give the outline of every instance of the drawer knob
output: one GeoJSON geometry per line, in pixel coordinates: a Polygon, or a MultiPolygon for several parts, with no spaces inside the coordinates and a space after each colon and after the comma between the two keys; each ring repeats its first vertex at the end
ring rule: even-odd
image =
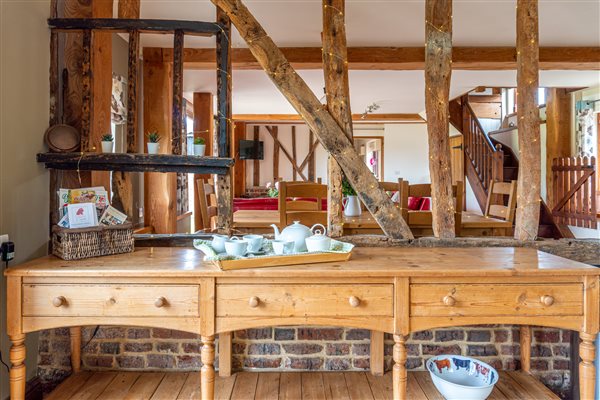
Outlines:
{"type": "Polygon", "coordinates": [[[166,298],[161,296],[156,299],[154,303],[155,307],[160,308],[161,308],[167,305],[168,303],[166,298]]]}
{"type": "Polygon", "coordinates": [[[260,303],[260,299],[256,296],[252,296],[249,300],[249,303],[248,303],[251,308],[255,308],[258,307],[259,303],[260,303]]]}
{"type": "Polygon", "coordinates": [[[354,296],[350,296],[349,299],[349,304],[352,305],[350,306],[355,308],[358,307],[360,305],[361,301],[358,297],[354,296]]]}
{"type": "Polygon", "coordinates": [[[55,297],[52,301],[53,306],[58,307],[60,307],[66,304],[67,302],[65,297],[63,296],[57,296],[59,297],[55,297]]]}
{"type": "Polygon", "coordinates": [[[541,302],[546,306],[551,306],[553,305],[555,300],[553,296],[548,295],[544,295],[542,296],[541,297],[541,302]]]}
{"type": "Polygon", "coordinates": [[[443,303],[447,306],[453,306],[456,304],[456,300],[453,296],[449,295],[448,295],[443,298],[443,303]]]}

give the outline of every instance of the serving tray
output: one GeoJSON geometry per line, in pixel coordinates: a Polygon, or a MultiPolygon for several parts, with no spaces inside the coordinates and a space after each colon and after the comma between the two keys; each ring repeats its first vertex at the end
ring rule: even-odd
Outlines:
{"type": "MultiPolygon", "coordinates": [[[[331,250],[326,252],[307,252],[282,255],[277,255],[270,253],[263,255],[253,255],[241,257],[228,256],[216,254],[210,245],[210,241],[198,240],[194,240],[194,247],[204,252],[206,261],[209,261],[224,271],[254,268],[259,268],[292,265],[348,261],[351,257],[351,252],[354,246],[348,243],[332,240],[331,250]]],[[[267,248],[270,243],[267,242],[267,248]]]]}

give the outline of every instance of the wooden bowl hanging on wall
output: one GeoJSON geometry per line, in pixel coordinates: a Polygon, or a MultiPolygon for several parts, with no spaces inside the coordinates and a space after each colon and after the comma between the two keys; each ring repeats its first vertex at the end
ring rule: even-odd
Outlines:
{"type": "Polygon", "coordinates": [[[69,125],[62,124],[58,124],[49,127],[45,132],[44,139],[50,150],[56,152],[75,152],[80,146],[80,135],[77,129],[69,125]]]}

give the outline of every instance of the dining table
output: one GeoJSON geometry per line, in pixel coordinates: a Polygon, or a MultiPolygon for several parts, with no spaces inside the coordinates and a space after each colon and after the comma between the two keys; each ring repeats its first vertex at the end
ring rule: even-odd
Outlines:
{"type": "MultiPolygon", "coordinates": [[[[460,236],[512,236],[512,223],[504,220],[484,216],[475,212],[469,211],[463,211],[461,225],[460,236]]],[[[234,229],[243,233],[253,233],[264,234],[273,232],[272,224],[277,225],[281,230],[279,211],[275,210],[239,210],[233,213],[233,221],[234,229]]],[[[359,216],[344,216],[344,234],[348,235],[365,234],[383,234],[383,232],[373,217],[369,212],[365,211],[359,216]]],[[[430,226],[410,225],[411,230],[415,236],[428,236],[432,235],[432,229],[430,226]]],[[[418,213],[421,211],[409,211],[409,213],[418,213]]]]}

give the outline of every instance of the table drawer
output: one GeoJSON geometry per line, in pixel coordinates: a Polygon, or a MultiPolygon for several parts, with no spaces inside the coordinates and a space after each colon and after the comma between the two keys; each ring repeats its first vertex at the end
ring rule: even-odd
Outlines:
{"type": "Polygon", "coordinates": [[[583,285],[578,283],[571,284],[426,284],[414,284],[410,286],[411,316],[499,316],[506,315],[525,316],[530,315],[534,316],[545,315],[551,316],[570,315],[583,315],[583,285]]]}
{"type": "Polygon", "coordinates": [[[262,285],[248,284],[222,284],[217,286],[217,317],[302,317],[306,316],[323,317],[340,317],[393,316],[393,284],[333,284],[329,285],[317,284],[299,284],[295,285],[281,284],[262,285]]]}
{"type": "Polygon", "coordinates": [[[143,285],[63,284],[59,285],[47,284],[24,284],[23,289],[23,316],[99,316],[174,317],[199,316],[199,286],[189,285],[143,285]]]}

